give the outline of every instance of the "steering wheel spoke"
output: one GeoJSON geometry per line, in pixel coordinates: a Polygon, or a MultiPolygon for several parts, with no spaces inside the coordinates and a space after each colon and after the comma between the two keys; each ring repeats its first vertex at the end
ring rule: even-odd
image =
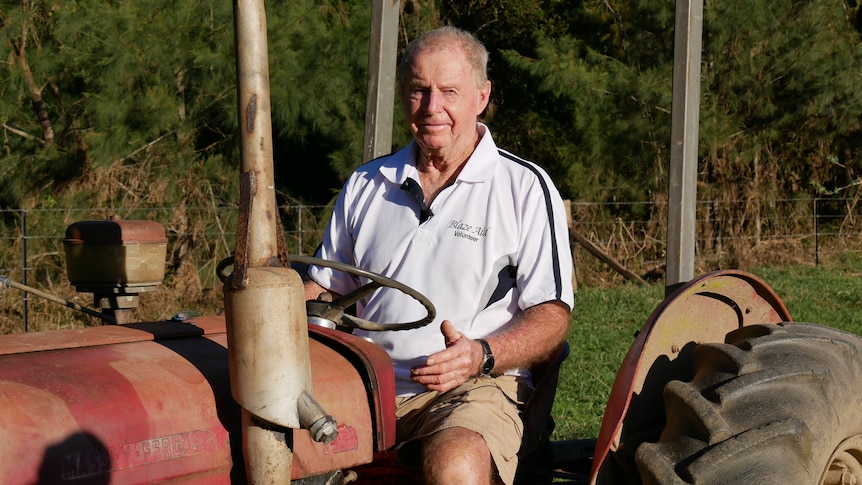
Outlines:
{"type": "Polygon", "coordinates": [[[385,286],[381,283],[376,281],[372,281],[336,299],[331,303],[331,307],[343,311],[367,295],[379,288],[385,286]]]}

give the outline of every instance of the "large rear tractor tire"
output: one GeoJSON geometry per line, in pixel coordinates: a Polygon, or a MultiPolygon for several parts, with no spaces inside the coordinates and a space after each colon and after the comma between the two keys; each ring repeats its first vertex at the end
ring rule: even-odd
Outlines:
{"type": "Polygon", "coordinates": [[[862,483],[862,338],[836,329],[810,324],[786,323],[779,325],[759,325],[744,327],[728,334],[725,344],[702,344],[694,350],[694,378],[689,382],[671,381],[664,389],[666,424],[658,443],[643,443],[636,452],[636,463],[644,484],[760,484],[824,485],[862,483]]]}

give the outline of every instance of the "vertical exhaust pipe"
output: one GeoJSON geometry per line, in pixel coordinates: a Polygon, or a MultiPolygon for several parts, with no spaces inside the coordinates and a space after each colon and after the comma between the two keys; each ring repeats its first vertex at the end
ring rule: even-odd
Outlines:
{"type": "Polygon", "coordinates": [[[318,440],[331,441],[335,436],[335,424],[312,398],[311,377],[304,292],[301,277],[289,267],[284,249],[275,194],[270,105],[270,96],[266,20],[263,0],[234,0],[239,128],[241,139],[240,203],[233,273],[225,281],[224,293],[232,396],[243,409],[243,451],[248,482],[254,484],[289,484],[291,477],[293,428],[313,427],[318,440]]]}

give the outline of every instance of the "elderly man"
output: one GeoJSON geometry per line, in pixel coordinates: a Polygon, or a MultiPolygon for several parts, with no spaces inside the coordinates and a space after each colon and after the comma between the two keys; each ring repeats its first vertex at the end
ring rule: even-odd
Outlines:
{"type": "MultiPolygon", "coordinates": [[[[491,84],[487,78],[487,49],[470,34],[448,26],[425,33],[408,46],[397,71],[402,103],[414,140],[407,148],[362,165],[347,181],[337,201],[318,256],[376,272],[406,284],[427,295],[441,315],[427,327],[412,330],[365,333],[391,354],[396,372],[399,459],[421,466],[427,483],[513,483],[523,427],[520,411],[530,388],[529,366],[545,359],[566,337],[573,300],[571,258],[563,201],[543,169],[496,147],[488,127],[477,120],[488,104],[491,84]]],[[[379,290],[357,304],[362,318],[383,322],[416,320],[423,308],[396,290],[379,290]]],[[[324,293],[345,294],[362,283],[357,278],[324,268],[310,267],[305,297],[312,299],[324,293]]]]}

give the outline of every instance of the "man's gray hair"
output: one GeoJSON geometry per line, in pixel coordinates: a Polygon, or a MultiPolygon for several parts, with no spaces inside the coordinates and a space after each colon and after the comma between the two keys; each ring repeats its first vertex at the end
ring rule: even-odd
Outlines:
{"type": "Polygon", "coordinates": [[[483,43],[470,33],[466,31],[453,26],[445,26],[427,32],[412,41],[407,45],[397,69],[397,80],[400,86],[406,81],[416,55],[421,51],[427,49],[437,50],[449,47],[455,44],[462,50],[476,77],[477,87],[482,88],[488,80],[488,52],[483,43]]]}

